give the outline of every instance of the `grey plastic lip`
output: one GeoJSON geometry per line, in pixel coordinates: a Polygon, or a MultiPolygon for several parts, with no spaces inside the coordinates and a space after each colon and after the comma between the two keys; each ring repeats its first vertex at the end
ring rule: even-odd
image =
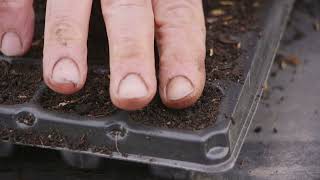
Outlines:
{"type": "MultiPolygon", "coordinates": [[[[57,127],[62,127],[63,131],[75,129],[73,133],[77,134],[85,130],[91,130],[96,132],[90,136],[90,143],[98,144],[102,142],[113,143],[114,139],[105,135],[112,129],[121,127],[127,130],[124,139],[119,139],[120,143],[119,146],[129,156],[124,156],[118,152],[113,152],[112,155],[107,155],[85,151],[81,151],[81,153],[88,154],[93,154],[97,156],[102,157],[169,167],[208,173],[214,173],[226,171],[232,168],[238,156],[255,113],[260,97],[262,90],[261,88],[269,73],[272,62],[277,49],[289,15],[293,4],[294,0],[272,0],[267,2],[261,15],[261,26],[264,29],[260,38],[251,34],[244,35],[244,47],[251,50],[249,55],[246,80],[240,88],[238,85],[233,86],[225,92],[226,96],[220,108],[220,114],[215,126],[199,131],[194,132],[181,130],[172,130],[160,128],[153,128],[142,126],[128,120],[128,116],[126,112],[120,112],[113,116],[106,119],[93,119],[82,117],[54,113],[43,110],[38,104],[33,103],[37,101],[37,97],[30,103],[11,106],[0,105],[0,123],[12,128],[18,128],[12,120],[13,115],[24,111],[32,113],[38,120],[34,126],[29,128],[35,130],[47,127],[53,125],[57,127]],[[236,125],[222,117],[225,112],[232,113],[236,125]],[[206,154],[214,148],[228,148],[228,154],[224,151],[213,151],[220,154],[206,154]],[[144,143],[153,147],[135,147],[134,144],[144,143]],[[151,141],[145,140],[147,136],[151,141]],[[172,145],[174,149],[167,146],[172,145]]],[[[64,148],[60,148],[39,146],[37,147],[55,149],[64,151],[77,152],[64,148]]],[[[14,59],[5,59],[13,63],[14,59]]],[[[35,145],[21,144],[28,146],[33,146],[35,145]]]]}

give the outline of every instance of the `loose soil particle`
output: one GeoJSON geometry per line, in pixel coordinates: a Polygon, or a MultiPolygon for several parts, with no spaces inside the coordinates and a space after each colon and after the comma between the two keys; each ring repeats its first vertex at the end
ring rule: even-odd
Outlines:
{"type": "Polygon", "coordinates": [[[0,98],[0,104],[7,105],[11,105],[24,103],[30,101],[38,87],[42,79],[42,75],[40,67],[35,65],[26,65],[18,64],[12,65],[6,61],[0,60],[0,98]]]}

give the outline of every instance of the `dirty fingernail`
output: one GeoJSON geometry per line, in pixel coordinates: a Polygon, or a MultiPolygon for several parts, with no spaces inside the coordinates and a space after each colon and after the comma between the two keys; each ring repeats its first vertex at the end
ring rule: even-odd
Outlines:
{"type": "Polygon", "coordinates": [[[72,84],[76,85],[79,83],[80,79],[80,73],[78,67],[73,60],[66,58],[62,58],[64,59],[60,59],[55,65],[53,69],[52,75],[52,79],[55,83],[62,84],[72,84]]]}
{"type": "Polygon", "coordinates": [[[141,98],[147,96],[148,92],[147,86],[146,85],[142,78],[138,75],[134,73],[131,73],[124,77],[120,82],[118,89],[118,93],[121,98],[126,99],[141,98]]]}
{"type": "Polygon", "coordinates": [[[17,34],[12,32],[8,32],[3,35],[1,43],[1,52],[6,55],[9,56],[14,56],[20,54],[22,50],[22,45],[21,40],[17,34]]]}
{"type": "Polygon", "coordinates": [[[187,78],[183,76],[178,76],[172,79],[171,79],[167,85],[167,98],[170,100],[177,100],[182,99],[190,94],[194,91],[194,88],[190,80],[187,78]]]}

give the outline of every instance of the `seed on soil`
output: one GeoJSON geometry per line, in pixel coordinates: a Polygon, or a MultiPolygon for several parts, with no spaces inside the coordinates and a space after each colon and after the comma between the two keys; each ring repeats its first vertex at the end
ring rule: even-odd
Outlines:
{"type": "Polygon", "coordinates": [[[210,50],[209,55],[211,57],[212,57],[214,53],[213,48],[210,48],[209,52],[210,50]]]}

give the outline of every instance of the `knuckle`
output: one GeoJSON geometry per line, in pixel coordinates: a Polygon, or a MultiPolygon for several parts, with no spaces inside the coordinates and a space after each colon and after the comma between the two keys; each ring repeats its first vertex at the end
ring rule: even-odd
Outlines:
{"type": "Polygon", "coordinates": [[[160,0],[159,1],[156,6],[158,6],[156,8],[158,11],[158,16],[156,16],[156,20],[160,25],[175,26],[187,25],[194,24],[195,18],[199,17],[198,13],[199,11],[197,5],[195,5],[195,1],[199,1],[197,0],[178,0],[172,1],[164,0],[160,1],[160,0]]]}
{"type": "Polygon", "coordinates": [[[113,46],[113,52],[116,58],[127,60],[130,59],[134,59],[143,58],[145,48],[143,46],[141,42],[137,39],[131,36],[121,36],[123,37],[119,37],[116,44],[114,45],[113,46]]]}
{"type": "Polygon", "coordinates": [[[0,0],[0,7],[1,9],[14,8],[18,8],[23,6],[23,2],[22,4],[21,1],[17,0],[0,0]]]}
{"type": "Polygon", "coordinates": [[[66,18],[54,18],[54,20],[53,21],[48,24],[50,24],[48,28],[49,28],[49,34],[48,34],[50,42],[56,42],[61,45],[63,46],[67,46],[71,43],[73,43],[78,42],[83,40],[83,37],[79,27],[76,22],[66,18]]]}
{"type": "Polygon", "coordinates": [[[122,12],[118,10],[124,8],[126,9],[131,8],[141,8],[146,7],[147,3],[148,0],[102,0],[101,3],[103,16],[104,14],[107,18],[109,16],[114,12],[122,12]]]}
{"type": "Polygon", "coordinates": [[[32,4],[32,0],[0,0],[0,17],[2,17],[6,14],[11,14],[13,13],[17,15],[22,13],[20,12],[24,12],[23,10],[31,8],[33,8],[32,4]]]}
{"type": "Polygon", "coordinates": [[[185,47],[181,49],[180,48],[176,48],[166,49],[166,50],[162,52],[160,59],[160,66],[161,68],[165,67],[169,68],[174,65],[178,66],[182,66],[188,64],[192,67],[193,67],[199,71],[201,71],[204,69],[205,55],[205,46],[200,44],[196,45],[190,45],[190,44],[185,47]],[[188,51],[185,50],[188,49],[188,51]]]}
{"type": "Polygon", "coordinates": [[[127,7],[136,6],[145,6],[145,5],[148,0],[103,0],[103,5],[104,5],[108,7],[117,6],[123,6],[127,7]]]}

